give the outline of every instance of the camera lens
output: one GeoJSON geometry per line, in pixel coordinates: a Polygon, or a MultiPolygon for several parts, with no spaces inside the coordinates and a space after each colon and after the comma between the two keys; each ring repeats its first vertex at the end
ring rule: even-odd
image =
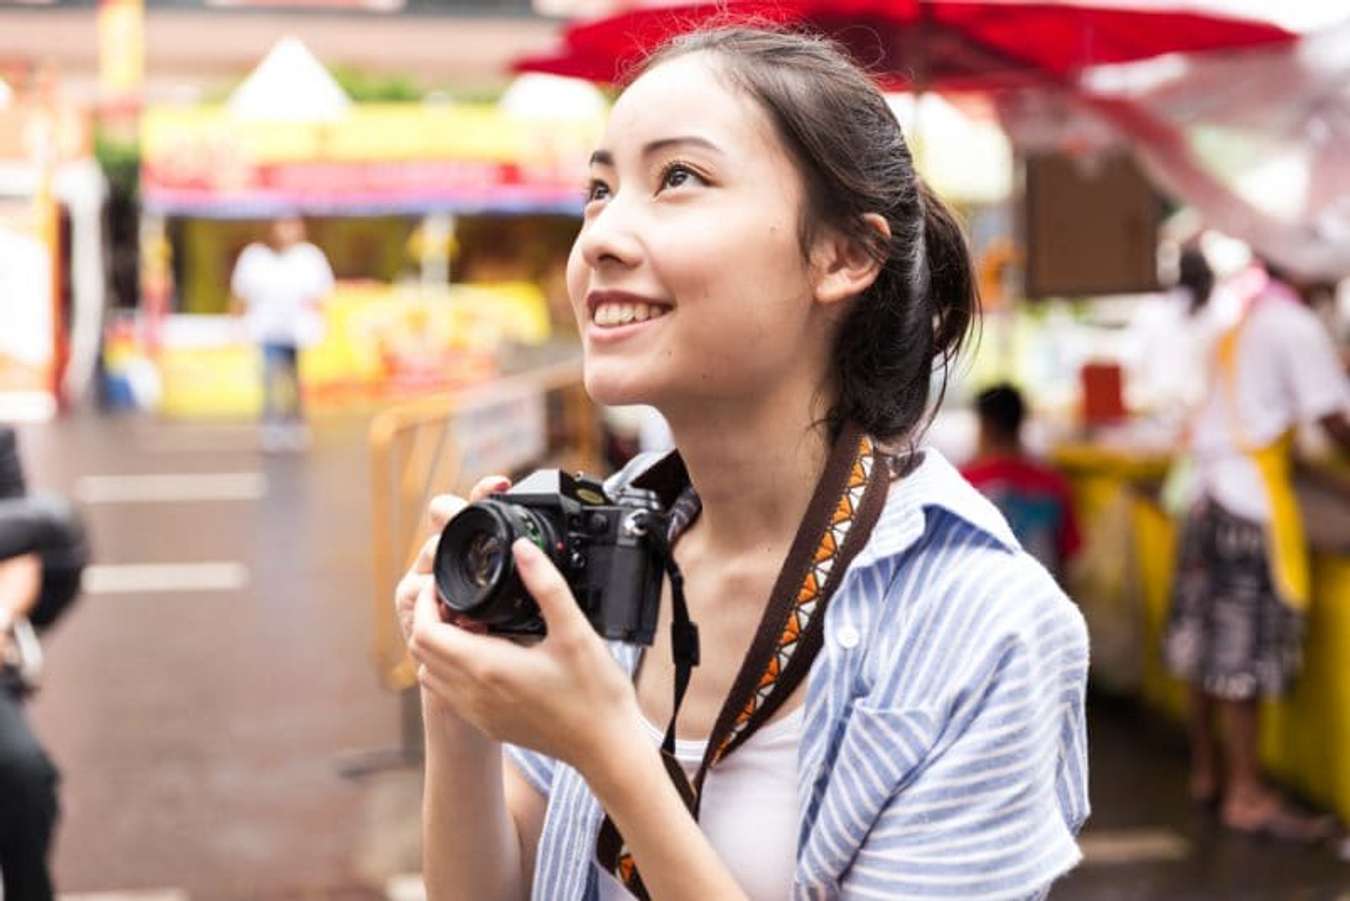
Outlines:
{"type": "Polygon", "coordinates": [[[442,600],[451,610],[500,631],[526,630],[538,615],[537,606],[524,588],[515,569],[510,549],[516,538],[527,538],[553,556],[554,539],[547,520],[536,515],[528,508],[498,500],[484,500],[468,506],[448,523],[438,544],[434,565],[435,582],[442,600]]]}
{"type": "Polygon", "coordinates": [[[479,588],[489,588],[495,581],[502,566],[504,546],[497,535],[489,532],[480,532],[469,539],[469,544],[464,556],[465,571],[471,582],[479,588]]]}

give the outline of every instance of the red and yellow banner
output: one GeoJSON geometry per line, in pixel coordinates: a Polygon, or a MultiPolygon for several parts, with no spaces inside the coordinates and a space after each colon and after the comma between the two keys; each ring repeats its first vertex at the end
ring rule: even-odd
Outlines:
{"type": "Polygon", "coordinates": [[[142,123],[142,190],[147,208],[165,213],[210,216],[266,216],[278,208],[297,208],[318,213],[442,210],[579,210],[586,164],[601,126],[600,119],[543,123],[504,115],[491,105],[372,104],[356,106],[336,121],[290,123],[238,119],[221,107],[149,109],[142,123]]]}

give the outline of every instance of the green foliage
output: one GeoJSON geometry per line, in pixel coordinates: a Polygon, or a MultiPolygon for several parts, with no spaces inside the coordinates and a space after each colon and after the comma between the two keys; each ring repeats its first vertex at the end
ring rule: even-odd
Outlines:
{"type": "Polygon", "coordinates": [[[139,174],[141,159],[139,142],[113,138],[102,131],[96,131],[94,138],[94,155],[114,192],[127,196],[135,196],[139,188],[139,174]]]}
{"type": "Polygon", "coordinates": [[[423,98],[426,91],[410,76],[368,72],[350,67],[335,67],[330,71],[334,78],[354,102],[388,102],[417,101],[423,98]]]}

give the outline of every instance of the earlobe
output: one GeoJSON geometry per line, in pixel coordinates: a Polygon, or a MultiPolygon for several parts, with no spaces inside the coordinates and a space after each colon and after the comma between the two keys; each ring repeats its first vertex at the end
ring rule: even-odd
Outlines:
{"type": "MultiPolygon", "coordinates": [[[[862,243],[833,229],[822,239],[819,250],[816,291],[817,301],[828,305],[837,304],[862,293],[874,282],[883,265],[875,258],[862,243]]],[[[864,221],[886,239],[890,237],[890,228],[885,218],[878,214],[869,213],[864,215],[864,221]]]]}

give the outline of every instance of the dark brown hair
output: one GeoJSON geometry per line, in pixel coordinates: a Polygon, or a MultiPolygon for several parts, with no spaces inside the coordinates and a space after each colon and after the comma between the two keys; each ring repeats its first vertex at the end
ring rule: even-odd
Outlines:
{"type": "Polygon", "coordinates": [[[934,371],[940,372],[939,404],[950,365],[979,315],[979,299],[966,240],[954,215],[918,176],[898,122],[878,88],[838,45],[823,37],[766,27],[738,25],[689,32],[675,37],[646,57],[624,81],[628,83],[663,62],[693,53],[711,53],[730,83],[762,105],[804,178],[807,208],[802,211],[800,238],[804,254],[821,227],[832,227],[864,246],[882,266],[874,283],[857,299],[839,330],[832,358],[838,396],[826,419],[834,435],[850,419],[878,439],[916,441],[928,406],[934,371]],[[889,241],[863,219],[870,212],[884,217],[892,231],[889,241]]]}

